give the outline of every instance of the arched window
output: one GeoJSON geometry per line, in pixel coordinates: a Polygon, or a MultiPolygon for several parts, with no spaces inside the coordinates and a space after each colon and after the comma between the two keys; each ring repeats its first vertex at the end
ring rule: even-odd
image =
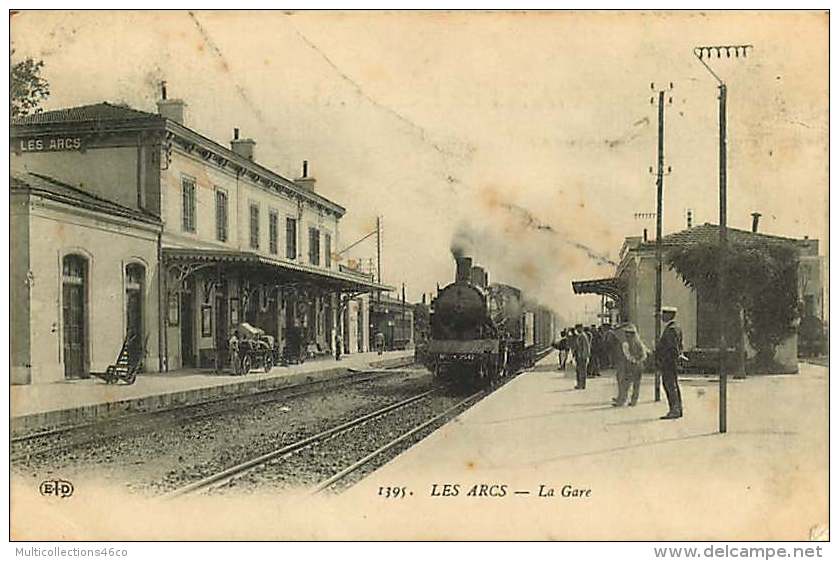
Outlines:
{"type": "Polygon", "coordinates": [[[87,304],[86,300],[87,290],[87,260],[81,255],[72,254],[64,257],[62,261],[62,283],[63,351],[65,378],[78,378],[87,376],[87,304]]]}
{"type": "Polygon", "coordinates": [[[132,263],[125,267],[126,314],[125,319],[126,331],[125,335],[129,340],[129,361],[133,362],[142,360],[145,346],[144,315],[144,298],[145,268],[142,264],[132,263]]]}

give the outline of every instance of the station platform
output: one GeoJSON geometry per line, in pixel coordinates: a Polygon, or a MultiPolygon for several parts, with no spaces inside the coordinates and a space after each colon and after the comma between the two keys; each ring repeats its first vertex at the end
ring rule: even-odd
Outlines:
{"type": "Polygon", "coordinates": [[[210,370],[188,369],[159,373],[140,374],[133,385],[108,384],[97,378],[67,381],[50,384],[10,386],[11,433],[15,436],[66,426],[77,425],[133,413],[161,410],[228,397],[315,381],[346,374],[356,370],[391,367],[412,362],[414,350],[384,352],[381,356],[375,352],[348,354],[338,361],[331,357],[312,360],[302,364],[274,367],[268,374],[258,370],[242,376],[218,374],[210,370]]]}
{"type": "Polygon", "coordinates": [[[612,373],[588,380],[587,390],[575,390],[573,372],[557,372],[554,353],[380,469],[340,496],[350,504],[365,504],[365,519],[347,530],[357,537],[385,535],[392,539],[569,540],[783,540],[824,539],[828,517],[828,368],[802,363],[798,375],[758,376],[728,384],[728,433],[718,434],[718,381],[709,377],[691,377],[680,382],[686,416],[678,420],[659,420],[668,408],[663,390],[660,403],[653,402],[653,378],[644,376],[640,402],[634,407],[615,408],[610,404],[617,387],[612,373]]]}

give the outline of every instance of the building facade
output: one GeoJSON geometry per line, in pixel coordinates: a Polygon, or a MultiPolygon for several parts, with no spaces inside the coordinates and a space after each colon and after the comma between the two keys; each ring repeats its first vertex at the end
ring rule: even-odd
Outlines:
{"type": "Polygon", "coordinates": [[[48,177],[29,173],[16,173],[10,178],[11,294],[11,384],[45,383],[84,377],[90,372],[103,372],[114,361],[126,334],[135,335],[132,353],[142,353],[142,359],[149,368],[156,369],[160,355],[159,339],[155,336],[160,314],[155,284],[158,273],[158,241],[162,227],[159,220],[152,215],[111,203],[48,177]]]}
{"type": "MultiPolygon", "coordinates": [[[[613,302],[615,321],[629,321],[635,324],[643,341],[652,349],[655,341],[655,306],[656,244],[637,237],[627,237],[621,249],[619,263],[614,277],[572,283],[575,293],[602,294],[613,302]]],[[[691,350],[717,349],[718,343],[717,294],[700,294],[685,285],[682,279],[664,263],[662,274],[662,304],[679,308],[678,321],[682,328],[684,349],[691,350]]],[[[807,238],[796,239],[764,234],[753,231],[728,228],[729,239],[735,242],[760,239],[790,243],[798,249],[798,297],[804,306],[803,315],[813,315],[823,322],[823,259],[819,254],[819,241],[807,238]]],[[[716,243],[719,235],[718,226],[706,223],[664,236],[662,242],[665,254],[668,248],[699,243],[716,243]]],[[[777,348],[775,360],[790,371],[797,371],[798,338],[794,334],[777,348]]],[[[744,340],[747,359],[754,356],[755,350],[744,340]]]]}
{"type": "MultiPolygon", "coordinates": [[[[179,100],[159,101],[157,114],[105,103],[46,112],[14,120],[11,130],[11,169],[46,177],[134,214],[125,219],[136,222],[136,216],[150,217],[156,228],[151,247],[141,251],[120,239],[93,236],[74,242],[90,262],[129,262],[135,253],[146,268],[143,280],[146,301],[156,303],[143,319],[147,370],[165,371],[189,367],[220,368],[227,364],[227,343],[231,330],[244,320],[272,334],[281,348],[291,340],[301,340],[310,354],[332,354],[344,323],[338,320],[351,308],[365,317],[368,300],[360,295],[388,288],[359,275],[340,270],[334,256],[340,241],[339,222],[346,209],[319,194],[304,162],[302,175],[294,182],[256,163],[255,142],[234,132],[228,148],[185,126],[185,104],[179,100]]],[[[99,367],[98,345],[108,348],[101,357],[118,352],[119,345],[109,339],[98,342],[98,332],[108,332],[118,339],[125,335],[125,318],[94,314],[94,302],[99,302],[101,288],[92,276],[82,344],[90,348],[81,370],[99,367]]],[[[42,248],[21,237],[16,247],[28,244],[28,259],[41,259],[42,248]]],[[[41,237],[45,244],[65,243],[61,235],[41,237]]],[[[44,371],[60,372],[62,367],[43,362],[44,371]]],[[[43,377],[44,382],[61,377],[52,373],[43,377]]],[[[40,375],[28,380],[41,381],[40,375]]]]}

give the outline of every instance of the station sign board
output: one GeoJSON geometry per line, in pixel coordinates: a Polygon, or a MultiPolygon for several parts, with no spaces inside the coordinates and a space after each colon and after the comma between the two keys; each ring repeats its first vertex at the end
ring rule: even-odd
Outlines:
{"type": "Polygon", "coordinates": [[[79,151],[83,150],[85,144],[81,136],[61,135],[59,136],[44,136],[25,138],[16,138],[11,140],[10,145],[11,149],[16,153],[59,151],[79,151]]]}

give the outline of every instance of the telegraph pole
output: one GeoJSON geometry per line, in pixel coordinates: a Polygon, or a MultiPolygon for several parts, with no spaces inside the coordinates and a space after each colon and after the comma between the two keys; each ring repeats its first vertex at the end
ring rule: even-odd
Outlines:
{"type": "Polygon", "coordinates": [[[376,220],[376,229],[377,251],[377,281],[380,285],[382,282],[382,268],[381,264],[382,244],[381,233],[382,235],[382,217],[377,215],[376,220]]]}
{"type": "Polygon", "coordinates": [[[718,289],[719,343],[720,352],[719,361],[719,433],[727,433],[727,380],[728,376],[725,358],[727,353],[725,312],[723,312],[726,301],[725,294],[725,266],[727,251],[727,144],[726,134],[727,130],[726,112],[727,90],[726,84],[722,83],[719,86],[719,256],[718,289]]]}
{"type": "MultiPolygon", "coordinates": [[[[655,343],[657,344],[661,336],[662,279],[663,260],[662,237],[663,202],[664,160],[664,118],[665,90],[658,90],[658,139],[656,175],[657,197],[656,224],[656,266],[655,289],[655,343]]],[[[659,370],[655,368],[654,397],[656,402],[661,401],[661,378],[659,370]]],[[[654,84],[651,84],[651,89],[655,89],[654,84]]],[[[674,87],[670,82],[670,90],[674,87]]]]}
{"type": "Polygon", "coordinates": [[[727,433],[727,373],[725,356],[727,351],[725,332],[726,325],[724,312],[726,303],[724,288],[725,284],[725,263],[727,252],[727,112],[727,85],[708,65],[703,59],[711,58],[714,53],[718,59],[724,55],[729,59],[734,54],[734,58],[745,57],[752,45],[728,45],[724,46],[703,46],[694,48],[694,54],[717,81],[719,92],[719,146],[719,231],[718,298],[719,336],[719,433],[727,433]]]}

